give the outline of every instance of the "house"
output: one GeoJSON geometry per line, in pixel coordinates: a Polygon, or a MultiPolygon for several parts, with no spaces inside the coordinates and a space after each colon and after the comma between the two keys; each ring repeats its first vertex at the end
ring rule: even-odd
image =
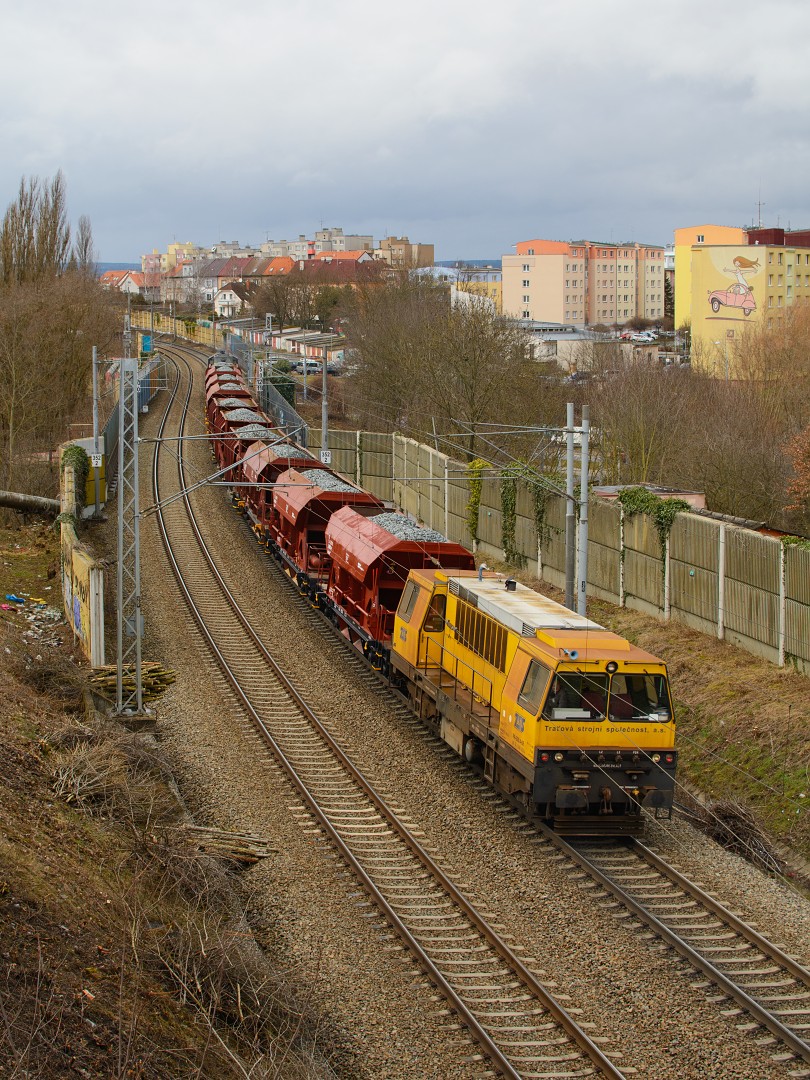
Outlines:
{"type": "Polygon", "coordinates": [[[250,308],[250,302],[251,290],[246,282],[231,281],[223,287],[218,289],[214,297],[214,307],[217,317],[225,319],[232,318],[241,314],[250,308]]]}
{"type": "Polygon", "coordinates": [[[150,301],[160,301],[160,291],[159,286],[146,284],[146,278],[143,272],[131,270],[113,270],[104,272],[99,278],[99,282],[103,288],[119,291],[125,295],[137,296],[150,301]]]}

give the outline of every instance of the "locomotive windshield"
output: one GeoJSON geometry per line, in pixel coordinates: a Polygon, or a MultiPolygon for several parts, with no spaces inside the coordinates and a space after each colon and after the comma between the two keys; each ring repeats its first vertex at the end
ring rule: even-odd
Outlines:
{"type": "Polygon", "coordinates": [[[542,711],[542,717],[547,720],[598,720],[607,717],[612,721],[653,722],[667,722],[672,718],[666,676],[641,672],[616,674],[611,677],[606,674],[581,674],[577,672],[557,671],[542,711]]]}

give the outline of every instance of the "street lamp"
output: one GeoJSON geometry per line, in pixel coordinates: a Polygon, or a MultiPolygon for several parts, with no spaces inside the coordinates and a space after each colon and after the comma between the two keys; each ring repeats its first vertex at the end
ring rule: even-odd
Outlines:
{"type": "Polygon", "coordinates": [[[724,341],[714,341],[713,344],[718,347],[722,344],[724,345],[724,355],[725,377],[725,381],[729,382],[729,370],[728,347],[728,338],[726,337],[724,341]]]}

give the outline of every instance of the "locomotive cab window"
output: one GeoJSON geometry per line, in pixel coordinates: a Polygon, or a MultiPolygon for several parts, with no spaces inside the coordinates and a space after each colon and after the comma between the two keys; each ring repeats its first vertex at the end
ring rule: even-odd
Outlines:
{"type": "Polygon", "coordinates": [[[551,671],[539,662],[532,659],[518,697],[518,704],[529,712],[532,716],[536,716],[538,712],[551,676],[551,671]]]}
{"type": "Polygon", "coordinates": [[[608,684],[608,677],[604,675],[583,675],[576,672],[558,671],[543,709],[543,718],[550,720],[579,719],[601,720],[605,714],[608,684]]]}
{"type": "Polygon", "coordinates": [[[409,581],[404,589],[397,614],[402,621],[407,623],[410,621],[419,593],[419,587],[415,582],[409,581]]]}
{"type": "Polygon", "coordinates": [[[666,676],[641,673],[629,674],[614,675],[611,682],[610,701],[609,709],[611,718],[621,720],[668,722],[671,718],[671,708],[666,676]]]}
{"type": "Polygon", "coordinates": [[[424,621],[423,628],[424,632],[430,633],[443,632],[445,624],[446,594],[442,593],[435,593],[432,598],[424,621]]]}

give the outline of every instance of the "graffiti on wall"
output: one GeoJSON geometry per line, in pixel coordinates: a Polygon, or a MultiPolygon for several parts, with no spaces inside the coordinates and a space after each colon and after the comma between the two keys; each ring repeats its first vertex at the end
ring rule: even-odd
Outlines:
{"type": "Polygon", "coordinates": [[[102,571],[88,555],[80,549],[70,529],[63,527],[61,548],[63,599],[65,614],[75,639],[94,667],[104,665],[103,591],[102,571]]]}
{"type": "Polygon", "coordinates": [[[707,292],[708,303],[715,315],[719,314],[722,308],[726,309],[723,314],[724,318],[735,318],[734,311],[741,312],[744,318],[749,317],[757,308],[752,278],[757,277],[762,272],[759,258],[752,259],[747,255],[738,252],[731,261],[731,266],[722,266],[722,271],[729,279],[721,287],[707,292]]]}

